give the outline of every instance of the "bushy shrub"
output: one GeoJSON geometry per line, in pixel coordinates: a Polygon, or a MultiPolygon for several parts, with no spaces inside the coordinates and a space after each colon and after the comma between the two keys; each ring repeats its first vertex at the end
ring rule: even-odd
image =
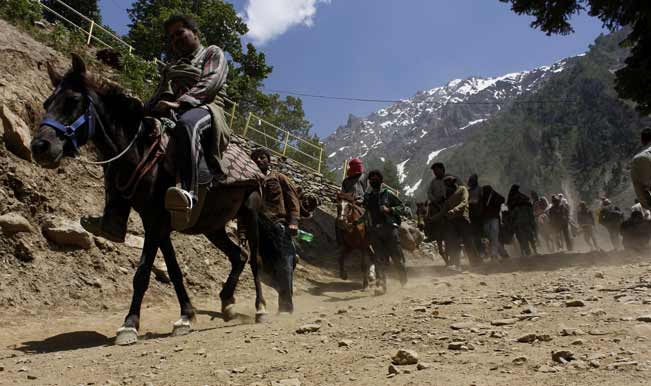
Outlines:
{"type": "Polygon", "coordinates": [[[13,23],[31,25],[36,21],[42,19],[42,9],[38,1],[22,0],[4,0],[0,2],[0,16],[13,23]]]}

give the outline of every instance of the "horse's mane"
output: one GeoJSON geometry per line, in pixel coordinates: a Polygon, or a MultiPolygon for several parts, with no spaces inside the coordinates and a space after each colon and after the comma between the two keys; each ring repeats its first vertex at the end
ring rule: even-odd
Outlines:
{"type": "Polygon", "coordinates": [[[85,90],[94,92],[102,101],[107,112],[113,113],[111,118],[120,126],[127,130],[134,125],[140,122],[144,114],[144,107],[142,101],[116,82],[95,74],[87,72],[81,74],[70,71],[64,76],[64,80],[68,80],[74,82],[85,90]]]}

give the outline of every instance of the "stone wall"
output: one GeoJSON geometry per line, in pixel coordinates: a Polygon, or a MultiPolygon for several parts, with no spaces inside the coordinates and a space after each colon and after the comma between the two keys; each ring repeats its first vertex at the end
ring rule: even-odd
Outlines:
{"type": "MultiPolygon", "coordinates": [[[[336,185],[329,181],[323,176],[313,172],[291,159],[272,155],[272,167],[291,178],[294,183],[301,188],[303,192],[313,194],[320,198],[323,204],[336,203],[336,195],[340,190],[340,185],[336,185]]],[[[249,152],[258,146],[253,142],[238,135],[234,135],[233,141],[245,148],[249,152]]]]}

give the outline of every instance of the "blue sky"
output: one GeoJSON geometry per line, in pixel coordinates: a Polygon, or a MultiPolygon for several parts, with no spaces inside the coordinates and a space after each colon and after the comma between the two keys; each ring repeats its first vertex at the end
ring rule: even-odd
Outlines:
{"type": "MultiPolygon", "coordinates": [[[[541,66],[584,52],[602,30],[600,21],[583,15],[571,20],[576,32],[571,35],[550,37],[529,27],[530,18],[513,14],[507,5],[495,0],[234,0],[233,4],[249,23],[252,33],[249,37],[267,56],[267,62],[274,66],[274,71],[264,85],[269,89],[291,90],[304,93],[377,99],[398,99],[410,97],[418,91],[442,85],[453,79],[471,76],[494,76],[541,66]]],[[[313,131],[323,138],[346,121],[349,112],[362,117],[380,108],[383,104],[303,98],[307,117],[314,125],[313,131]]],[[[132,0],[99,0],[104,22],[121,33],[126,33],[128,21],[126,11],[132,0]]]]}

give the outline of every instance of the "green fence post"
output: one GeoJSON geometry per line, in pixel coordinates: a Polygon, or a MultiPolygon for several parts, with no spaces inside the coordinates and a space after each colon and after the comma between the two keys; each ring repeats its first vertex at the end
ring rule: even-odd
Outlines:
{"type": "Polygon", "coordinates": [[[245,138],[246,138],[247,133],[249,126],[252,115],[252,113],[250,112],[247,118],[247,119],[242,136],[245,138]]]}
{"type": "Polygon", "coordinates": [[[286,137],[284,143],[283,151],[282,153],[284,157],[286,154],[290,134],[289,131],[286,131],[286,137]]]}
{"type": "Polygon", "coordinates": [[[321,174],[322,161],[323,153],[324,148],[322,144],[320,147],[319,161],[318,164],[318,173],[321,174]]]}
{"type": "Polygon", "coordinates": [[[233,129],[233,125],[236,109],[237,104],[234,102],[233,101],[233,106],[231,112],[231,117],[229,125],[229,128],[233,129]]]}
{"type": "Polygon", "coordinates": [[[87,45],[90,45],[91,43],[92,35],[95,23],[94,20],[91,20],[91,23],[88,34],[87,45]]]}

